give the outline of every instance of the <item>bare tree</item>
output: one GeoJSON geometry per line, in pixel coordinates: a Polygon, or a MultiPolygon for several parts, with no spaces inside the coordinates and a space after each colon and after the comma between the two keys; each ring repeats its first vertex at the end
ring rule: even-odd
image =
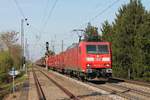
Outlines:
{"type": "Polygon", "coordinates": [[[13,65],[17,67],[19,67],[21,65],[21,61],[22,49],[20,45],[18,43],[17,45],[18,37],[18,32],[12,31],[10,32],[2,32],[2,35],[1,33],[0,38],[3,42],[8,48],[9,54],[13,61],[13,65]]]}
{"type": "Polygon", "coordinates": [[[2,41],[6,44],[9,50],[11,50],[11,47],[17,42],[18,38],[17,39],[18,33],[19,32],[12,31],[10,32],[3,32],[0,37],[2,41]]]}

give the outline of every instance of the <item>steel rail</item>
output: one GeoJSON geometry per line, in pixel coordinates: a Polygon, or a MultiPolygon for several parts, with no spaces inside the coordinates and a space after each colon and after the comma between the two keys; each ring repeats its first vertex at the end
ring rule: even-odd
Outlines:
{"type": "Polygon", "coordinates": [[[39,70],[42,74],[43,72],[43,76],[44,75],[52,82],[58,87],[67,95],[71,98],[70,99],[76,100],[80,100],[80,99],[68,90],[62,86],[54,80],[48,75],[44,72],[40,70],[39,70]]]}
{"type": "Polygon", "coordinates": [[[125,86],[114,84],[106,84],[109,85],[113,87],[121,88],[128,91],[136,93],[140,95],[147,96],[145,97],[150,97],[150,93],[136,89],[135,89],[125,86]]]}
{"type": "Polygon", "coordinates": [[[124,79],[115,77],[111,77],[113,78],[110,78],[110,80],[114,80],[121,81],[129,83],[138,85],[150,88],[150,83],[146,82],[137,81],[133,80],[124,79]]]}
{"type": "Polygon", "coordinates": [[[117,95],[126,99],[133,100],[139,100],[139,98],[131,95],[132,94],[125,94],[129,92],[129,90],[125,90],[121,92],[122,91],[116,90],[106,86],[96,85],[92,83],[86,83],[92,86],[103,90],[108,92],[113,95],[117,95]]]}
{"type": "Polygon", "coordinates": [[[39,98],[39,100],[46,100],[46,98],[42,88],[39,81],[33,68],[32,69],[33,75],[35,82],[36,87],[39,98]]]}

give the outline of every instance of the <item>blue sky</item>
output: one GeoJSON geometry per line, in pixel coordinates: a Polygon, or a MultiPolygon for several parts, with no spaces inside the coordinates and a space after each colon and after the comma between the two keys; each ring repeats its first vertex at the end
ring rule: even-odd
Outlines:
{"type": "MultiPolygon", "coordinates": [[[[25,30],[25,38],[27,38],[29,45],[30,53],[30,57],[31,55],[32,59],[37,59],[44,54],[45,50],[45,43],[46,41],[51,42],[52,40],[54,45],[55,43],[55,51],[58,52],[61,50],[61,41],[64,40],[64,47],[66,48],[74,42],[78,42],[78,36],[71,30],[75,29],[84,29],[86,25],[90,20],[93,26],[94,25],[100,28],[101,24],[106,20],[110,22],[112,22],[113,21],[118,10],[121,6],[122,5],[129,2],[129,0],[120,0],[116,3],[110,8],[93,20],[91,21],[91,19],[99,13],[101,12],[114,2],[117,0],[58,0],[56,5],[50,17],[46,20],[50,10],[54,4],[56,0],[16,0],[24,14],[24,16],[28,18],[28,22],[31,26],[26,26],[26,24],[24,28],[25,30]],[[46,27],[42,28],[45,21],[47,21],[46,27]]],[[[0,32],[5,31],[16,30],[14,31],[20,32],[20,21],[23,17],[18,9],[18,8],[15,3],[14,0],[0,0],[0,32]]],[[[143,4],[147,10],[150,10],[150,0],[141,0],[143,4]]],[[[50,47],[51,49],[51,44],[50,47]]]]}

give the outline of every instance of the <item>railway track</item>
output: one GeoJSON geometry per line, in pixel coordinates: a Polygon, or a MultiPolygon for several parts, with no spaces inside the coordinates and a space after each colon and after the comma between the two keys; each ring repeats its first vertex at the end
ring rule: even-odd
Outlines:
{"type": "MultiPolygon", "coordinates": [[[[70,96],[68,97],[72,100],[78,100],[80,99],[68,90],[62,86],[50,77],[46,71],[43,71],[39,69],[36,70],[40,72],[44,75],[44,76],[54,84],[68,96],[70,96]]],[[[40,94],[40,98],[43,98],[41,99],[39,100],[46,100],[46,98],[44,94],[44,92],[42,92],[42,87],[40,90],[41,91],[40,94]]],[[[36,75],[34,71],[34,75],[35,74],[34,76],[36,75]]],[[[38,81],[37,84],[40,84],[38,81]]],[[[40,87],[40,85],[37,86],[40,87]]],[[[39,89],[37,90],[39,91],[39,89]]],[[[38,79],[37,78],[37,80],[38,80],[38,79]]],[[[39,94],[39,93],[38,92],[38,94],[39,94]]]]}
{"type": "Polygon", "coordinates": [[[42,73],[51,81],[58,87],[67,95],[71,98],[69,99],[78,100],[80,99],[78,98],[72,93],[68,90],[62,86],[50,77],[45,73],[43,72],[44,71],[38,70],[42,73]]]}
{"type": "MultiPolygon", "coordinates": [[[[90,83],[92,82],[87,82],[87,84],[88,84],[95,87],[106,91],[110,93],[111,94],[115,94],[124,98],[131,100],[148,100],[150,97],[150,91],[148,92],[146,92],[143,90],[142,89],[129,86],[125,86],[120,84],[116,84],[117,82],[116,83],[112,81],[114,81],[117,81],[121,83],[128,83],[134,85],[143,86],[141,87],[149,88],[150,90],[150,84],[137,81],[129,80],[118,78],[112,78],[108,81],[111,81],[113,82],[111,83],[112,82],[108,83],[107,82],[105,83],[106,82],[102,83],[106,85],[101,85],[102,81],[100,84],[95,83],[97,84],[90,83]]],[[[103,77],[102,79],[104,80],[103,77]]]]}
{"type": "Polygon", "coordinates": [[[110,93],[111,94],[115,94],[124,98],[131,100],[148,100],[150,97],[150,93],[148,92],[142,91],[138,89],[132,88],[126,86],[118,85],[115,83],[110,83],[100,84],[96,84],[88,82],[87,84],[91,85],[95,87],[106,91],[110,93]]]}
{"type": "Polygon", "coordinates": [[[39,98],[39,100],[46,100],[46,98],[40,83],[37,77],[34,69],[32,68],[33,75],[35,82],[36,87],[39,98]]]}
{"type": "Polygon", "coordinates": [[[138,85],[150,88],[150,83],[145,82],[137,81],[132,80],[124,79],[114,77],[109,79],[112,81],[120,81],[129,83],[138,85]]]}
{"type": "MultiPolygon", "coordinates": [[[[91,82],[84,82],[85,84],[87,84],[101,90],[103,90],[109,93],[110,95],[112,94],[112,95],[117,95],[126,99],[129,99],[129,100],[148,100],[150,96],[150,92],[148,91],[150,88],[148,88],[147,86],[145,88],[148,88],[148,90],[146,91],[141,89],[143,89],[135,88],[136,87],[136,85],[139,85],[140,87],[144,87],[143,85],[135,84],[135,83],[130,83],[130,84],[133,84],[130,86],[127,85],[127,86],[122,85],[122,83],[129,83],[125,81],[118,81],[118,82],[110,82],[109,81],[105,83],[105,82],[104,83],[98,83],[98,84],[97,83],[95,84],[91,82]],[[135,85],[135,87],[132,87],[132,85],[135,85]]],[[[43,71],[39,70],[41,73],[43,73],[46,77],[49,78],[50,81],[53,81],[54,84],[56,84],[56,86],[58,86],[62,91],[66,92],[69,97],[74,100],[78,100],[78,98],[76,98],[76,96],[69,92],[69,91],[63,88],[62,86],[60,86],[59,84],[55,83],[55,81],[53,81],[53,79],[50,78],[48,74],[48,72],[46,72],[45,71],[43,72],[43,71]]],[[[67,77],[69,77],[68,75],[67,77]]],[[[76,78],[75,80],[77,80],[76,78]]],[[[72,78],[72,77],[71,78],[72,78]]]]}
{"type": "Polygon", "coordinates": [[[118,88],[124,89],[126,91],[130,91],[138,94],[146,97],[150,97],[150,93],[148,92],[143,91],[133,88],[132,88],[125,86],[114,84],[108,84],[108,85],[118,88]]]}
{"type": "MultiPolygon", "coordinates": [[[[150,92],[145,92],[143,89],[143,91],[138,88],[136,88],[125,86],[119,84],[119,85],[116,83],[115,82],[109,83],[105,82],[107,83],[104,82],[103,84],[105,85],[100,84],[102,83],[98,84],[96,84],[98,83],[94,84],[90,82],[85,82],[85,83],[97,88],[101,89],[110,93],[111,94],[115,94],[121,97],[131,100],[148,100],[150,97],[150,92]]],[[[119,81],[120,83],[124,82],[125,83],[129,83],[133,85],[137,85],[142,86],[148,88],[149,88],[149,84],[140,82],[139,84],[136,84],[136,82],[130,81],[132,82],[128,81],[124,81],[120,79],[119,81]]],[[[77,80],[76,77],[75,79],[77,80]]],[[[67,77],[69,77],[68,75],[67,77]]],[[[71,78],[73,78],[72,76],[71,78]]]]}

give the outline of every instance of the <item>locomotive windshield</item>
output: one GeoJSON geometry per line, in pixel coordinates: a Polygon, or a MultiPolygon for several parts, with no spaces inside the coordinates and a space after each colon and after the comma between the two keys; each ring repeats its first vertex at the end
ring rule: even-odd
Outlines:
{"type": "Polygon", "coordinates": [[[109,53],[108,48],[108,46],[106,45],[98,45],[98,53],[103,54],[108,54],[109,53]]]}
{"type": "Polygon", "coordinates": [[[87,53],[97,53],[96,46],[97,45],[87,45],[86,50],[87,48],[87,53]]]}
{"type": "Polygon", "coordinates": [[[108,46],[106,45],[87,45],[86,48],[87,53],[90,54],[108,54],[109,53],[108,46]]]}

